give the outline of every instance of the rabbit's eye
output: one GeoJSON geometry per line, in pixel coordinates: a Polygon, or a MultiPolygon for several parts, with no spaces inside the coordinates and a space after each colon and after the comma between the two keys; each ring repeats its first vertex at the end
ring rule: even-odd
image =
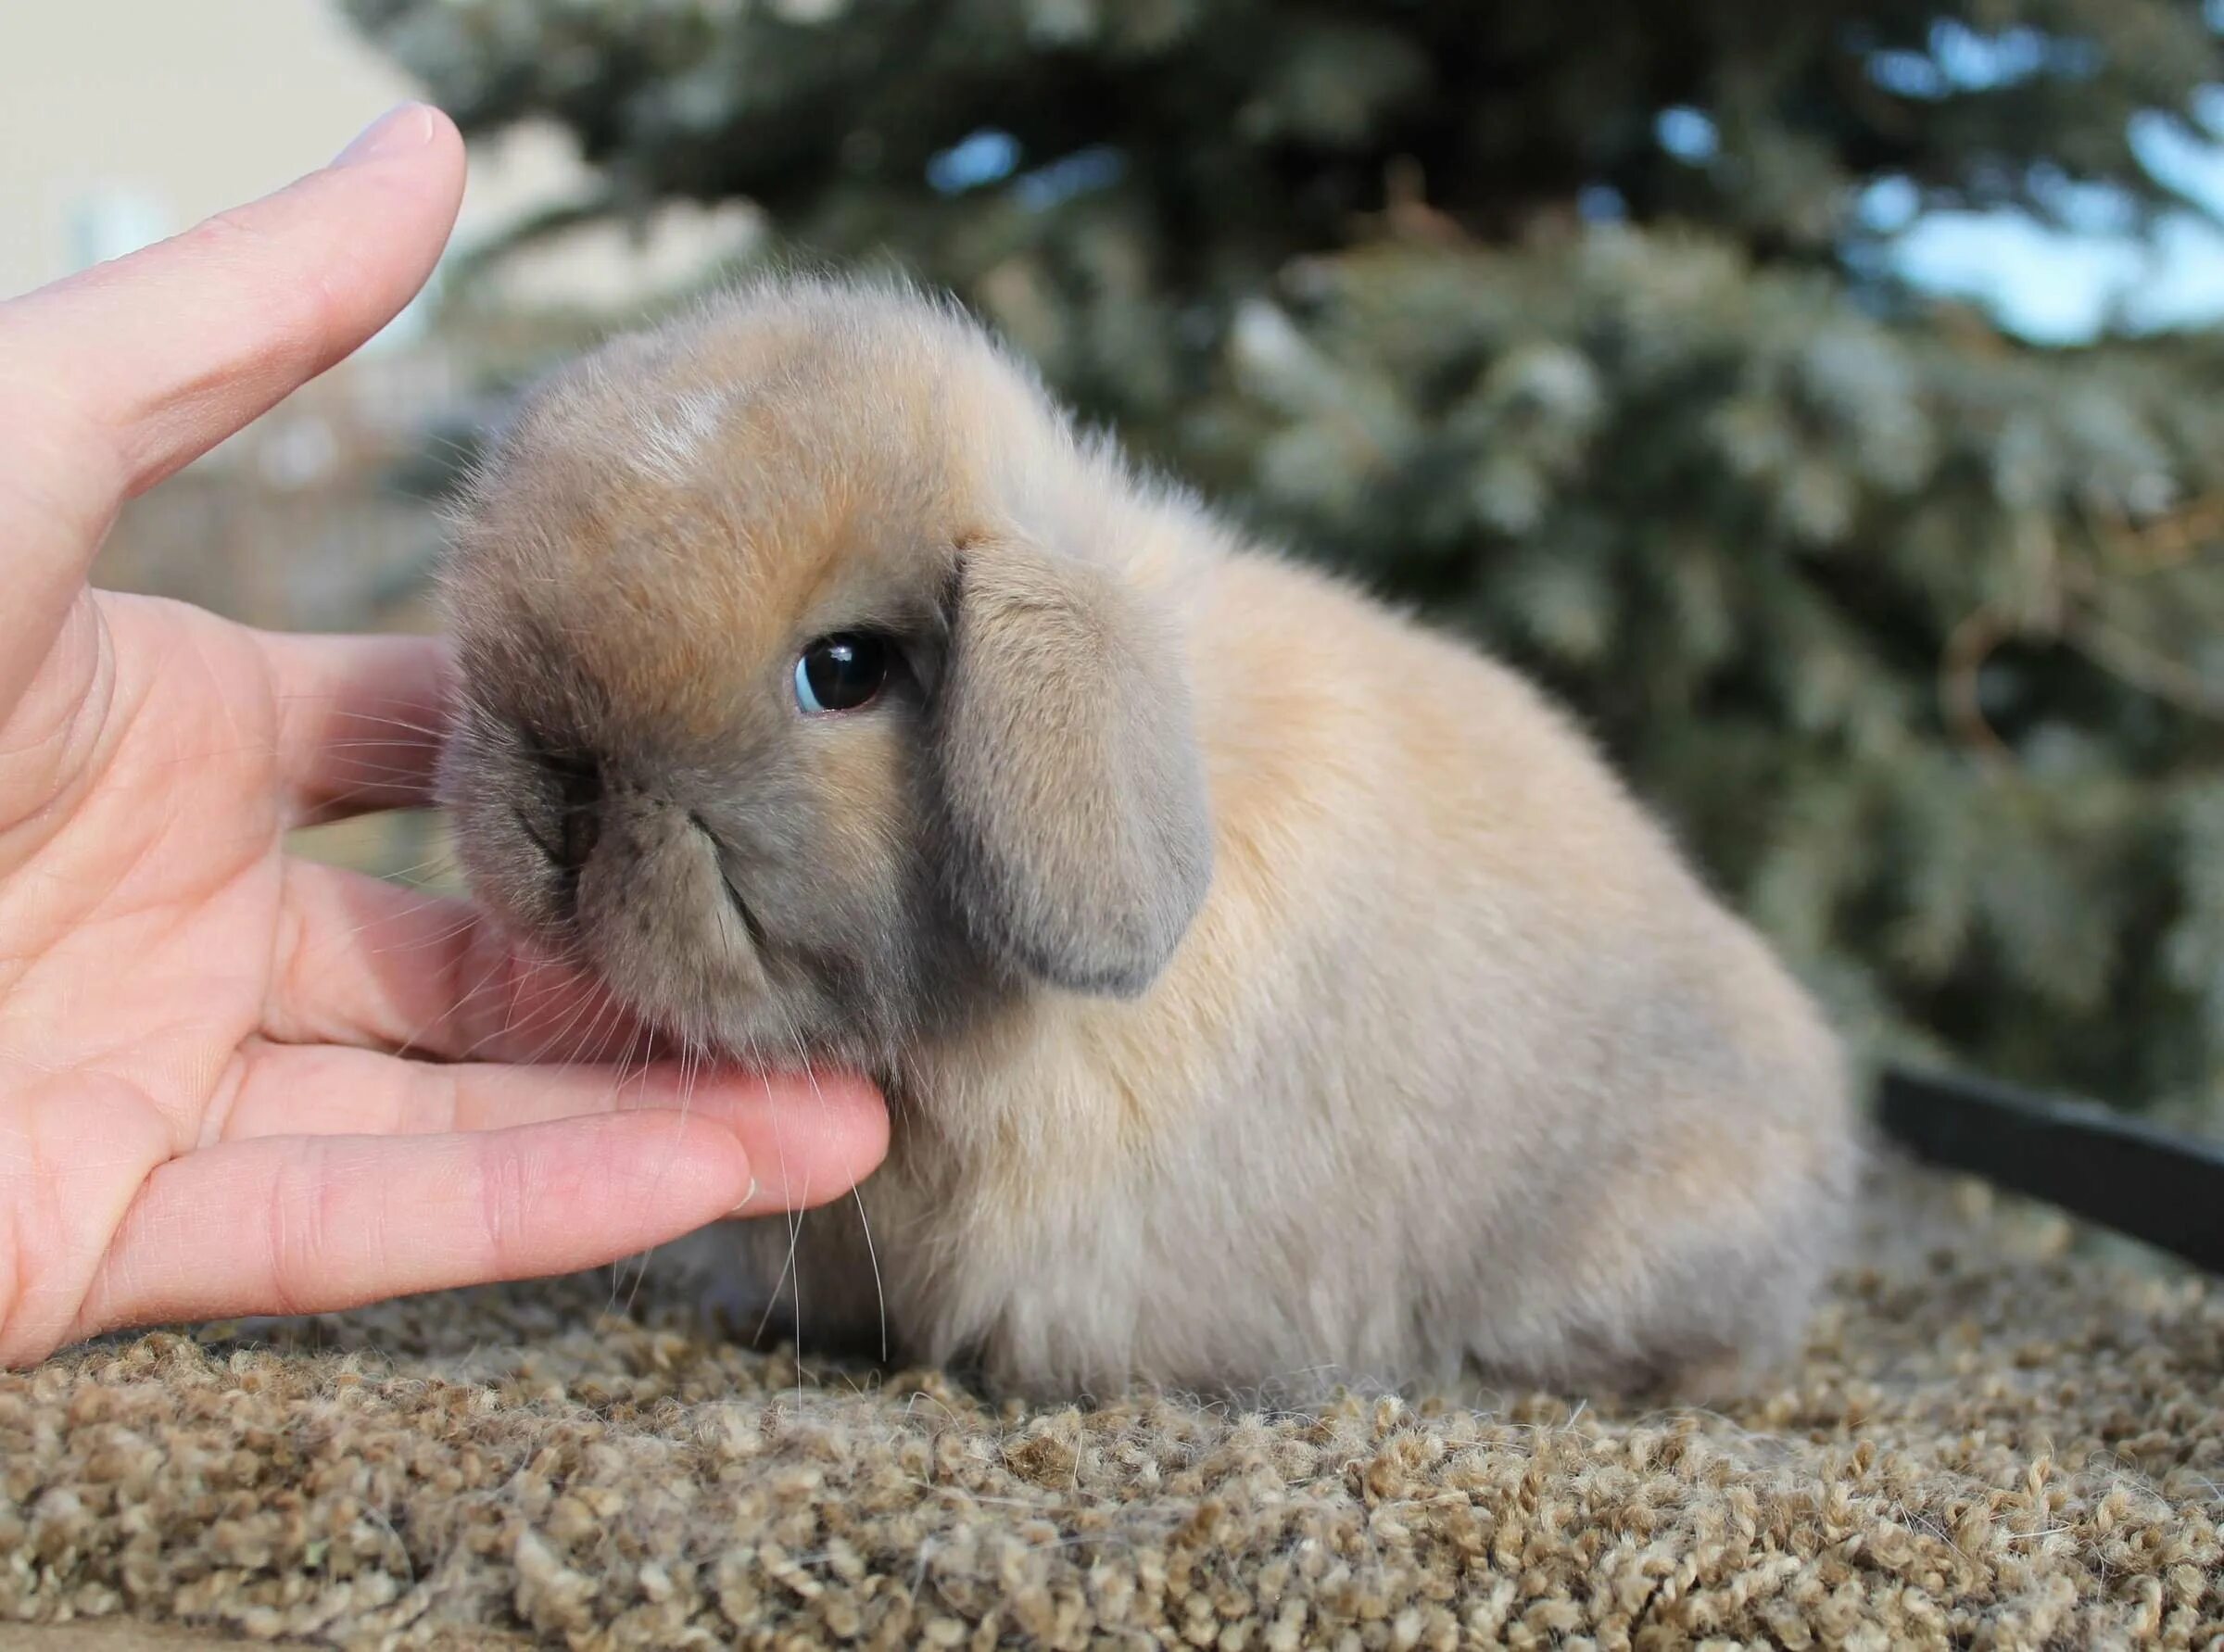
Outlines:
{"type": "Polygon", "coordinates": [[[891,667],[891,650],[886,639],[865,633],[842,633],[817,640],[805,649],[796,663],[793,678],[795,695],[801,710],[813,713],[845,712],[859,709],[872,701],[885,686],[891,667]]]}

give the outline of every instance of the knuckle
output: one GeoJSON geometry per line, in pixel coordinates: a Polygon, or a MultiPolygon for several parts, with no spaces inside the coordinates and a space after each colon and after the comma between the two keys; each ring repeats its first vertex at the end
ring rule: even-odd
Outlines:
{"type": "Polygon", "coordinates": [[[489,1147],[482,1161],[480,1176],[480,1217],[488,1260],[499,1267],[525,1254],[536,1201],[531,1173],[524,1154],[489,1147]]]}
{"type": "Polygon", "coordinates": [[[260,215],[254,204],[227,207],[204,219],[183,233],[183,241],[196,251],[223,252],[228,257],[235,248],[244,250],[250,256],[270,243],[271,237],[259,221],[260,215]]]}
{"type": "MultiPolygon", "coordinates": [[[[267,1267],[272,1312],[282,1315],[305,1313],[325,1305],[334,1280],[339,1276],[335,1243],[344,1227],[342,1205],[348,1190],[327,1145],[312,1140],[280,1171],[274,1181],[266,1231],[267,1267]]],[[[377,1236],[358,1235],[354,1242],[377,1246],[377,1236]]]]}
{"type": "Polygon", "coordinates": [[[333,326],[335,306],[329,284],[312,268],[304,268],[289,239],[272,229],[267,202],[222,209],[183,234],[179,249],[196,262],[203,261],[252,277],[257,335],[264,342],[272,367],[303,372],[317,358],[333,326]]]}

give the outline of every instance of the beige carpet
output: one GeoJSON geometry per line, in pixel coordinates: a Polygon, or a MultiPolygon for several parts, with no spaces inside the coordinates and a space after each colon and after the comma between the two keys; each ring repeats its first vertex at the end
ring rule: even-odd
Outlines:
{"type": "MultiPolygon", "coordinates": [[[[410,1646],[1180,1645],[1257,1648],[1731,1643],[1853,1646],[2224,1646],[2224,1287],[2085,1254],[2064,1226],[1897,1171],[1874,1200],[1863,1266],[1845,1280],[1792,1381],[1724,1416],[1658,1415],[1531,1395],[1491,1407],[1358,1397],[1314,1416],[1269,1416],[1142,1399],[1094,1411],[987,1409],[933,1373],[876,1381],[739,1353],[702,1336],[676,1305],[614,1299],[610,1277],[423,1300],[342,1318],[258,1329],[259,1342],[157,1335],[82,1351],[0,1382],[0,1646],[48,1645],[24,1625],[119,1614],[262,1637],[410,1646]]],[[[117,1645],[75,1632],[53,1646],[117,1645]]]]}

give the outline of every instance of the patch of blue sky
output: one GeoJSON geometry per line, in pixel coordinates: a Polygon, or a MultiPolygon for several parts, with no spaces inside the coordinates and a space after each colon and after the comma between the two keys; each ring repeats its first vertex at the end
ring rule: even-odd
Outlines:
{"type": "Polygon", "coordinates": [[[1927,290],[1979,303],[2010,330],[2037,342],[2072,345],[2108,331],[2142,333],[2224,322],[2224,89],[2211,88],[2195,100],[2193,126],[2157,115],[2135,119],[2129,134],[2135,153],[2149,173],[2191,204],[2161,212],[2149,237],[2131,233],[2137,218],[2127,196],[2110,187],[2037,179],[2046,204],[2062,221],[2054,225],[2021,210],[1909,212],[1914,192],[1902,181],[1886,180],[1872,187],[1863,205],[1874,227],[1889,231],[1895,212],[1906,220],[1891,245],[1890,260],[1903,277],[1927,290]]]}
{"type": "MultiPolygon", "coordinates": [[[[2138,235],[2132,203],[2119,190],[2041,173],[2033,181],[2055,222],[2019,209],[1924,211],[1914,186],[1902,179],[1879,179],[1865,194],[1861,208],[1870,229],[1887,238],[1886,261],[1902,276],[1924,290],[1979,304],[2012,332],[2040,343],[2076,344],[2112,330],[2136,332],[2211,325],[2224,321],[2224,88],[2211,88],[2196,99],[2192,125],[2156,115],[2133,121],[2132,147],[2150,172],[2191,204],[2162,213],[2149,236],[2138,235]]],[[[1931,30],[1926,50],[1877,50],[1870,57],[1871,78],[1902,96],[1929,97],[2008,85],[2040,72],[2072,75],[2091,71],[2091,48],[2023,27],[1986,35],[1948,20],[1931,30]]],[[[1110,148],[1089,148],[1023,172],[1021,145],[1007,132],[983,128],[931,158],[928,182],[940,193],[954,195],[1009,182],[1022,206],[1036,211],[1118,178],[1121,158],[1110,148]]],[[[1719,153],[1720,136],[1714,120],[1700,108],[1677,105],[1660,111],[1653,130],[1662,150],[1691,165],[1703,167],[1719,153]]],[[[1618,194],[1599,185],[1584,192],[1578,209],[1592,221],[1612,221],[1626,215],[1618,194]]],[[[2203,0],[2211,23],[2224,29],[2224,0],[2203,0]]]]}
{"type": "MultiPolygon", "coordinates": [[[[2160,213],[2150,235],[2140,236],[2133,202],[2120,190],[2041,172],[2032,180],[2052,221],[2020,209],[1923,211],[1914,187],[1904,179],[1880,179],[1865,193],[1861,208],[1870,229],[1889,237],[1887,262],[1921,289],[1978,303],[2007,329],[2035,342],[2068,346],[2114,331],[2136,333],[2213,325],[2224,321],[2224,88],[2209,88],[2194,99],[2192,124],[2154,114],[2134,120],[2129,135],[2134,151],[2149,173],[2190,204],[2160,213]]],[[[2009,85],[2040,72],[2075,76],[2098,67],[2090,44],[2060,42],[2028,27],[1983,35],[1955,21],[1942,21],[1931,30],[1926,50],[1877,50],[1870,56],[1870,78],[1901,96],[1933,98],[2009,85]]],[[[1662,147],[1684,158],[1693,127],[1658,128],[1662,147]]],[[[2224,0],[2203,0],[2210,26],[2224,30],[2224,0]]]]}

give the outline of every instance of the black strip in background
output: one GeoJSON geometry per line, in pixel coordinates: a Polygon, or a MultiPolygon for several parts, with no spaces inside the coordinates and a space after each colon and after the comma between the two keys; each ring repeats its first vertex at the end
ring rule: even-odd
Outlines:
{"type": "Polygon", "coordinates": [[[1890,1070],[1880,1079],[1879,1120],[1888,1136],[1933,1165],[1976,1175],[2003,1189],[2042,1200],[2076,1216],[2167,1251],[2212,1272],[2224,1273],[2224,1143],[2162,1129],[2098,1106],[2021,1091],[1992,1081],[1890,1070]]]}

